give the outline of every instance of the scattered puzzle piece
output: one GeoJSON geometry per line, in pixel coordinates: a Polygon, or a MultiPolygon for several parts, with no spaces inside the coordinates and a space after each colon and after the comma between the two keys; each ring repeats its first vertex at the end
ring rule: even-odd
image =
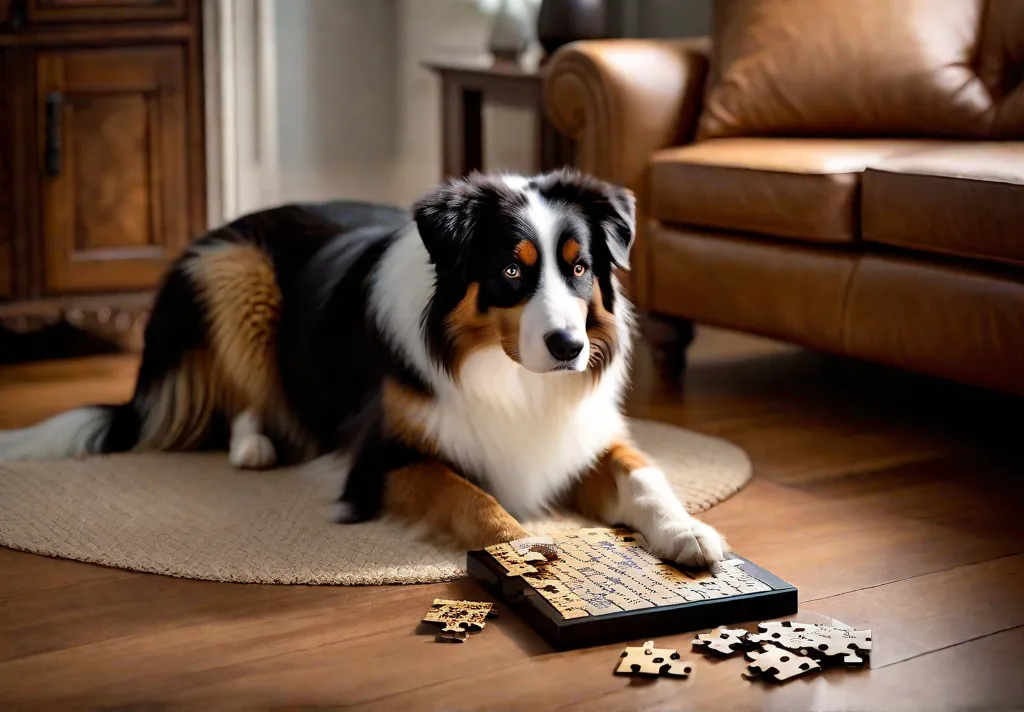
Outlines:
{"type": "Polygon", "coordinates": [[[794,651],[805,651],[810,655],[828,660],[841,658],[843,663],[849,665],[862,665],[872,646],[871,630],[785,621],[762,623],[758,625],[759,633],[750,635],[749,640],[756,642],[767,642],[794,651]]]}
{"type": "Polygon", "coordinates": [[[820,669],[818,663],[812,659],[772,644],[765,644],[762,651],[749,651],[745,656],[752,661],[747,668],[751,674],[757,674],[780,682],[805,673],[820,669]]]}
{"type": "Polygon", "coordinates": [[[742,629],[730,629],[722,627],[710,633],[698,635],[691,643],[706,650],[710,649],[722,655],[732,655],[745,645],[749,631],[742,629]]]}
{"type": "Polygon", "coordinates": [[[653,641],[646,641],[642,647],[626,647],[616,670],[616,674],[638,674],[655,675],[666,674],[676,677],[686,677],[691,673],[691,667],[687,664],[680,661],[680,655],[676,650],[655,648],[653,641]]]}
{"type": "Polygon", "coordinates": [[[688,677],[692,670],[691,666],[687,663],[679,662],[675,662],[668,667],[668,669],[662,670],[663,674],[674,677],[684,678],[688,677]]]}
{"type": "MultiPolygon", "coordinates": [[[[431,609],[422,620],[424,622],[444,624],[442,630],[443,637],[460,638],[464,639],[467,632],[470,628],[478,630],[484,627],[486,618],[492,613],[492,604],[488,602],[481,602],[439,599],[434,599],[431,609]]],[[[447,640],[443,642],[457,642],[453,640],[447,640]]]]}

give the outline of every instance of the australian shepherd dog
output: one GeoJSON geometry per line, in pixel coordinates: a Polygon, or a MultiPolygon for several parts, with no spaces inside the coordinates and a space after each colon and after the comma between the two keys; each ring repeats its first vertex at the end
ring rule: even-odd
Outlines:
{"type": "Polygon", "coordinates": [[[349,469],[336,508],[338,522],[358,522],[385,512],[474,548],[528,536],[519,521],[559,507],[605,523],[628,526],[642,533],[653,553],[686,565],[707,566],[721,558],[726,544],[715,530],[690,516],[654,463],[632,443],[623,411],[635,317],[614,272],[627,269],[635,231],[635,200],[631,191],[567,169],[532,177],[476,174],[442,183],[407,211],[357,203],[291,204],[248,215],[196,239],[168,270],[152,306],[135,392],[129,404],[73,409],[29,428],[0,433],[0,460],[68,457],[112,452],[226,449],[231,465],[254,469],[336,456],[349,469]]]}

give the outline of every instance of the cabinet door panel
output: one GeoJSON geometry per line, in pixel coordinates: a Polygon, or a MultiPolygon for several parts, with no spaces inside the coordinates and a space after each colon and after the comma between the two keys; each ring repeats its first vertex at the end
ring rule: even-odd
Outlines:
{"type": "Polygon", "coordinates": [[[183,18],[186,13],[185,0],[28,0],[28,15],[31,22],[112,21],[174,19],[183,18]]]}
{"type": "Polygon", "coordinates": [[[46,290],[53,293],[146,289],[155,286],[168,263],[189,240],[184,52],[178,47],[47,52],[38,56],[38,103],[41,126],[42,216],[46,290]]]}

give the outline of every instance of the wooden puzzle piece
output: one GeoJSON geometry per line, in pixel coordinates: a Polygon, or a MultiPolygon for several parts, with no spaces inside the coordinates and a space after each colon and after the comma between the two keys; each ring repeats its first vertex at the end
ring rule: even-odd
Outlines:
{"type": "Polygon", "coordinates": [[[543,581],[537,581],[533,587],[536,591],[567,619],[573,619],[590,615],[591,607],[588,603],[556,578],[553,582],[547,583],[543,581]]]}
{"type": "Polygon", "coordinates": [[[758,625],[759,633],[750,635],[750,640],[757,642],[768,642],[793,651],[803,651],[817,658],[832,659],[841,659],[845,665],[863,665],[872,647],[871,630],[816,624],[808,624],[791,621],[762,623],[758,625]]]}
{"type": "Polygon", "coordinates": [[[507,543],[502,543],[484,549],[489,553],[499,562],[506,571],[508,576],[521,576],[525,574],[535,574],[540,571],[531,563],[523,561],[521,556],[507,543]]]}
{"type": "Polygon", "coordinates": [[[558,558],[558,548],[551,536],[532,536],[509,542],[508,546],[526,561],[550,561],[558,558]]]}
{"type": "Polygon", "coordinates": [[[687,663],[677,661],[662,671],[663,674],[674,677],[687,678],[692,671],[692,667],[687,663]]]}
{"type": "Polygon", "coordinates": [[[676,650],[655,648],[653,641],[647,641],[640,647],[626,647],[621,656],[620,662],[615,671],[616,674],[634,674],[655,675],[666,674],[676,677],[687,677],[692,670],[689,665],[680,661],[680,655],[676,650]]]}
{"type": "Polygon", "coordinates": [[[818,663],[812,659],[772,644],[765,644],[762,651],[748,651],[746,657],[752,661],[747,668],[751,674],[760,675],[780,682],[805,673],[820,669],[818,663]]]}
{"type": "Polygon", "coordinates": [[[711,650],[721,655],[731,655],[741,649],[746,643],[748,631],[741,629],[732,629],[721,627],[710,633],[700,634],[692,641],[692,645],[707,650],[711,650]]]}
{"type": "Polygon", "coordinates": [[[464,636],[470,628],[479,630],[484,627],[486,618],[492,611],[493,604],[486,602],[481,602],[441,599],[434,599],[433,603],[431,608],[422,620],[423,622],[443,624],[442,633],[454,637],[464,636]]]}

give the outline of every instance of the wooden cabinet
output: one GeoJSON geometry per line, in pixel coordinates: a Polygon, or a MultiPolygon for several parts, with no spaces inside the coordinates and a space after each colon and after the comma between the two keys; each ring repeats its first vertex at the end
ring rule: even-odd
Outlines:
{"type": "Polygon", "coordinates": [[[27,18],[34,23],[86,21],[155,20],[166,19],[180,19],[186,16],[186,0],[27,0],[27,18]]]}
{"type": "Polygon", "coordinates": [[[13,294],[13,257],[11,231],[13,214],[12,210],[10,176],[11,164],[10,133],[9,129],[10,105],[5,59],[0,54],[0,300],[10,298],[13,294]]]}
{"type": "Polygon", "coordinates": [[[190,239],[189,228],[184,57],[182,47],[156,47],[44,51],[37,55],[37,132],[42,138],[42,241],[44,256],[44,290],[49,294],[145,289],[156,283],[170,261],[190,239]]]}
{"type": "Polygon", "coordinates": [[[0,327],[14,315],[50,313],[46,318],[82,312],[83,304],[109,317],[121,302],[136,305],[157,286],[166,268],[194,236],[205,231],[205,173],[200,0],[0,0],[0,327]]]}

